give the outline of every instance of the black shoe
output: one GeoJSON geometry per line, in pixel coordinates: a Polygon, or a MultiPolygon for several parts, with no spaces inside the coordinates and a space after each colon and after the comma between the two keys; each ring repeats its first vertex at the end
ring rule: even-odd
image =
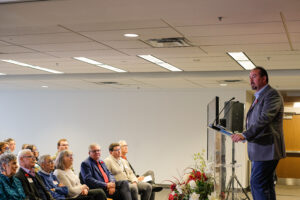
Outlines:
{"type": "Polygon", "coordinates": [[[152,186],[152,192],[160,192],[163,188],[154,184],[152,186]]]}

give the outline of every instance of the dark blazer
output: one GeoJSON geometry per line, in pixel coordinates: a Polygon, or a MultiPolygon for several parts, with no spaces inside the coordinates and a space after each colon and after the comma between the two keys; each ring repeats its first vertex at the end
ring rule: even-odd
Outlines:
{"type": "MultiPolygon", "coordinates": [[[[95,162],[92,158],[88,157],[86,160],[81,163],[81,168],[80,172],[82,177],[82,179],[84,182],[88,187],[93,189],[100,188],[106,189],[106,184],[102,175],[97,165],[96,160],[95,162]]],[[[115,178],[114,177],[107,168],[105,164],[102,160],[100,160],[100,164],[102,167],[107,176],[108,176],[109,182],[115,182],[115,178]]]]}
{"type": "MultiPolygon", "coordinates": [[[[15,177],[16,177],[21,181],[24,192],[27,198],[28,198],[31,200],[39,200],[42,199],[38,197],[38,192],[33,183],[29,183],[29,182],[25,174],[27,174],[21,167],[16,174],[15,177]]],[[[42,186],[43,190],[45,193],[47,197],[47,200],[54,200],[54,199],[51,195],[47,190],[40,176],[36,173],[35,172],[35,177],[40,185],[42,186]]]]}
{"type": "Polygon", "coordinates": [[[251,161],[259,161],[278,160],[286,156],[283,132],[283,110],[284,110],[282,98],[278,91],[267,85],[266,87],[259,96],[256,103],[252,105],[247,114],[246,130],[243,134],[246,138],[248,142],[248,156],[251,161]]]}

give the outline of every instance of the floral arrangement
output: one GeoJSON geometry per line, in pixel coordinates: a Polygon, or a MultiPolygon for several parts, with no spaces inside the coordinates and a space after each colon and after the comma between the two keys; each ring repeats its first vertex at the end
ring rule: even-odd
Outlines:
{"type": "Polygon", "coordinates": [[[194,155],[195,167],[185,169],[183,174],[180,178],[176,178],[176,181],[171,181],[172,183],[171,188],[170,186],[171,192],[169,195],[169,200],[216,200],[218,199],[214,193],[213,195],[214,187],[214,180],[212,171],[211,166],[206,165],[206,161],[203,156],[204,152],[200,153],[195,153],[194,155]]]}

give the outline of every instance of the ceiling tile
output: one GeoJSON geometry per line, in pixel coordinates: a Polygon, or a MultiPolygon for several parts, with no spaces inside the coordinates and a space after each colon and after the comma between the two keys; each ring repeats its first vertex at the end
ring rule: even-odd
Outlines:
{"type": "Polygon", "coordinates": [[[109,49],[109,47],[103,45],[96,42],[83,42],[77,43],[73,42],[75,43],[64,43],[46,44],[27,45],[23,45],[26,47],[27,47],[40,51],[44,51],[48,52],[57,51],[57,52],[64,51],[77,51],[92,50],[105,49],[109,49]]]}
{"type": "Polygon", "coordinates": [[[89,41],[89,39],[73,33],[55,33],[51,34],[46,34],[30,35],[10,36],[2,36],[1,35],[0,40],[15,44],[25,45],[26,44],[44,44],[63,43],[83,42],[89,41]]]}

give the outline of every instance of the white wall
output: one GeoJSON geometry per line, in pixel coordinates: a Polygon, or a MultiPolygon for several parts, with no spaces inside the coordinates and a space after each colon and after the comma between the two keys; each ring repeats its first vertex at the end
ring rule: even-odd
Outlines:
{"type": "MultiPolygon", "coordinates": [[[[237,89],[221,89],[176,90],[138,91],[54,91],[47,90],[41,91],[20,91],[2,92],[0,102],[2,115],[0,117],[1,124],[0,129],[1,139],[9,137],[15,138],[17,143],[17,151],[21,148],[22,143],[32,143],[37,145],[41,155],[47,153],[54,154],[56,150],[56,141],[61,138],[67,138],[74,153],[74,168],[78,174],[80,164],[88,155],[87,147],[91,143],[99,143],[102,147],[102,159],[108,155],[108,145],[121,139],[125,139],[129,145],[129,159],[138,173],[142,173],[148,169],[152,169],[156,172],[157,182],[161,183],[165,180],[170,180],[185,168],[193,163],[193,153],[199,152],[206,148],[206,107],[208,102],[216,96],[220,96],[222,106],[224,101],[234,97],[241,102],[245,102],[245,91],[237,89]]],[[[243,161],[246,154],[245,144],[237,144],[237,160],[243,161]]],[[[244,168],[237,176],[243,176],[244,168]]],[[[244,184],[244,177],[239,178],[244,184]]]]}

